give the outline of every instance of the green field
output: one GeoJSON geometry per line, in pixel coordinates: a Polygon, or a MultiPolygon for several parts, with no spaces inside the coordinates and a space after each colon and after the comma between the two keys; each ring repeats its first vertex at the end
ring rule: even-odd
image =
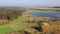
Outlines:
{"type": "Polygon", "coordinates": [[[47,12],[56,13],[54,12],[59,13],[60,13],[60,12],[56,11],[48,11],[38,10],[34,10],[30,9],[26,12],[47,12]]]}
{"type": "Polygon", "coordinates": [[[0,26],[0,34],[5,34],[12,31],[21,30],[25,30],[23,29],[28,28],[34,26],[38,26],[38,24],[36,23],[24,23],[21,21],[28,19],[27,16],[23,15],[22,16],[18,17],[18,19],[13,20],[15,21],[11,21],[12,23],[4,26],[0,26]]]}
{"type": "Polygon", "coordinates": [[[13,30],[9,27],[0,27],[0,34],[6,34],[7,32],[11,32],[13,30]]]}
{"type": "MultiPolygon", "coordinates": [[[[19,30],[23,30],[30,27],[33,27],[40,26],[36,23],[23,23],[23,21],[28,19],[28,17],[27,16],[23,14],[24,15],[20,16],[16,19],[12,21],[11,22],[11,23],[6,25],[0,26],[0,34],[5,34],[10,32],[19,30]]],[[[34,10],[29,10],[26,12],[53,12],[51,11],[46,11],[34,10]]],[[[55,23],[52,22],[48,24],[53,25],[60,25],[60,23],[53,22],[55,23]]]]}

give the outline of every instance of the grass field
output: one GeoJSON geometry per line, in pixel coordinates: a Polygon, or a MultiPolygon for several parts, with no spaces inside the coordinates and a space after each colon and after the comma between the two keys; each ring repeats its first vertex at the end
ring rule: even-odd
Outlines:
{"type": "Polygon", "coordinates": [[[5,34],[12,31],[21,30],[25,30],[23,29],[28,28],[34,26],[38,26],[38,24],[36,23],[24,23],[21,21],[28,19],[27,16],[23,15],[19,17],[17,17],[19,18],[14,20],[14,22],[13,20],[11,24],[8,24],[4,26],[0,26],[0,34],[5,34]]]}
{"type": "Polygon", "coordinates": [[[6,34],[7,32],[11,32],[13,30],[9,27],[0,27],[0,34],[6,34]]]}
{"type": "MultiPolygon", "coordinates": [[[[12,31],[21,30],[25,30],[23,29],[28,28],[34,26],[38,26],[38,24],[36,23],[22,23],[24,22],[21,22],[25,20],[29,18],[27,16],[23,14],[24,15],[20,16],[16,19],[12,21],[11,20],[11,24],[3,25],[5,26],[0,26],[0,34],[5,34],[12,31]]],[[[28,12],[41,12],[43,11],[37,10],[28,10],[28,12]]],[[[60,23],[57,23],[53,22],[55,23],[52,22],[48,24],[53,25],[60,25],[60,23]]],[[[44,11],[42,12],[46,12],[48,11],[44,11]]],[[[49,10],[48,12],[50,12],[49,10]]]]}
{"type": "Polygon", "coordinates": [[[60,13],[60,12],[56,11],[47,11],[37,10],[33,10],[31,9],[26,12],[47,12],[56,13],[54,12],[59,13],[60,13]]]}

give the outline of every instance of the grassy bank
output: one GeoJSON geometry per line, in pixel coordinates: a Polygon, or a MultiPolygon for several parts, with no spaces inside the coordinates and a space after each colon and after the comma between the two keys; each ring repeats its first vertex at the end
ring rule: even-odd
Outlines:
{"type": "MultiPolygon", "coordinates": [[[[36,26],[34,27],[39,26],[37,23],[23,23],[23,21],[28,19],[28,17],[24,14],[21,16],[20,16],[16,19],[12,21],[11,22],[11,23],[6,25],[0,26],[0,34],[4,34],[8,33],[12,31],[21,30],[25,30],[23,29],[28,28],[34,26],[32,27],[36,26]]],[[[47,11],[35,10],[29,10],[26,12],[53,12],[51,11],[47,11]]],[[[48,24],[52,25],[56,25],[54,24],[59,25],[55,23],[54,23],[53,24],[52,22],[48,24]]],[[[60,25],[60,23],[58,24],[60,25]]]]}
{"type": "MultiPolygon", "coordinates": [[[[28,12],[41,12],[43,11],[37,10],[28,10],[28,12]]],[[[44,10],[43,12],[45,12],[44,10]]]]}
{"type": "Polygon", "coordinates": [[[28,28],[34,26],[38,26],[38,24],[36,23],[24,23],[21,21],[28,19],[27,16],[23,15],[21,16],[19,16],[18,19],[16,19],[12,21],[11,20],[11,24],[3,25],[5,26],[0,26],[0,34],[4,34],[8,33],[12,31],[21,30],[25,30],[23,29],[28,28]]]}
{"type": "Polygon", "coordinates": [[[19,30],[17,29],[23,29],[33,26],[37,26],[37,23],[23,23],[22,21],[26,20],[27,18],[28,20],[28,17],[24,15],[19,17],[17,18],[19,19],[17,19],[12,22],[14,24],[13,27],[12,25],[13,29],[19,30]],[[15,26],[15,27],[14,28],[14,26],[15,26]]]}
{"type": "Polygon", "coordinates": [[[9,32],[14,31],[9,27],[0,27],[0,34],[7,34],[7,32],[9,32]]]}
{"type": "Polygon", "coordinates": [[[49,12],[56,13],[60,13],[60,12],[56,11],[50,11],[38,10],[34,10],[30,9],[26,12],[49,12]]]}

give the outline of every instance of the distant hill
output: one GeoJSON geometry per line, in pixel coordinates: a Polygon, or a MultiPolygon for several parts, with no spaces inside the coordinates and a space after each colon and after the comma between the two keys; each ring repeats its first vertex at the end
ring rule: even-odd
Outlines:
{"type": "Polygon", "coordinates": [[[52,7],[55,8],[60,8],[60,7],[52,7]]]}

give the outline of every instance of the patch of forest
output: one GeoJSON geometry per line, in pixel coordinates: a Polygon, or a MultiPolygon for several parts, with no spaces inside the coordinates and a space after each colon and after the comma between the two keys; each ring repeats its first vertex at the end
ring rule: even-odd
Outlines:
{"type": "Polygon", "coordinates": [[[23,12],[28,11],[26,9],[22,9],[10,8],[0,8],[0,20],[6,20],[4,19],[8,20],[15,19],[19,16],[21,16],[23,12]]]}

